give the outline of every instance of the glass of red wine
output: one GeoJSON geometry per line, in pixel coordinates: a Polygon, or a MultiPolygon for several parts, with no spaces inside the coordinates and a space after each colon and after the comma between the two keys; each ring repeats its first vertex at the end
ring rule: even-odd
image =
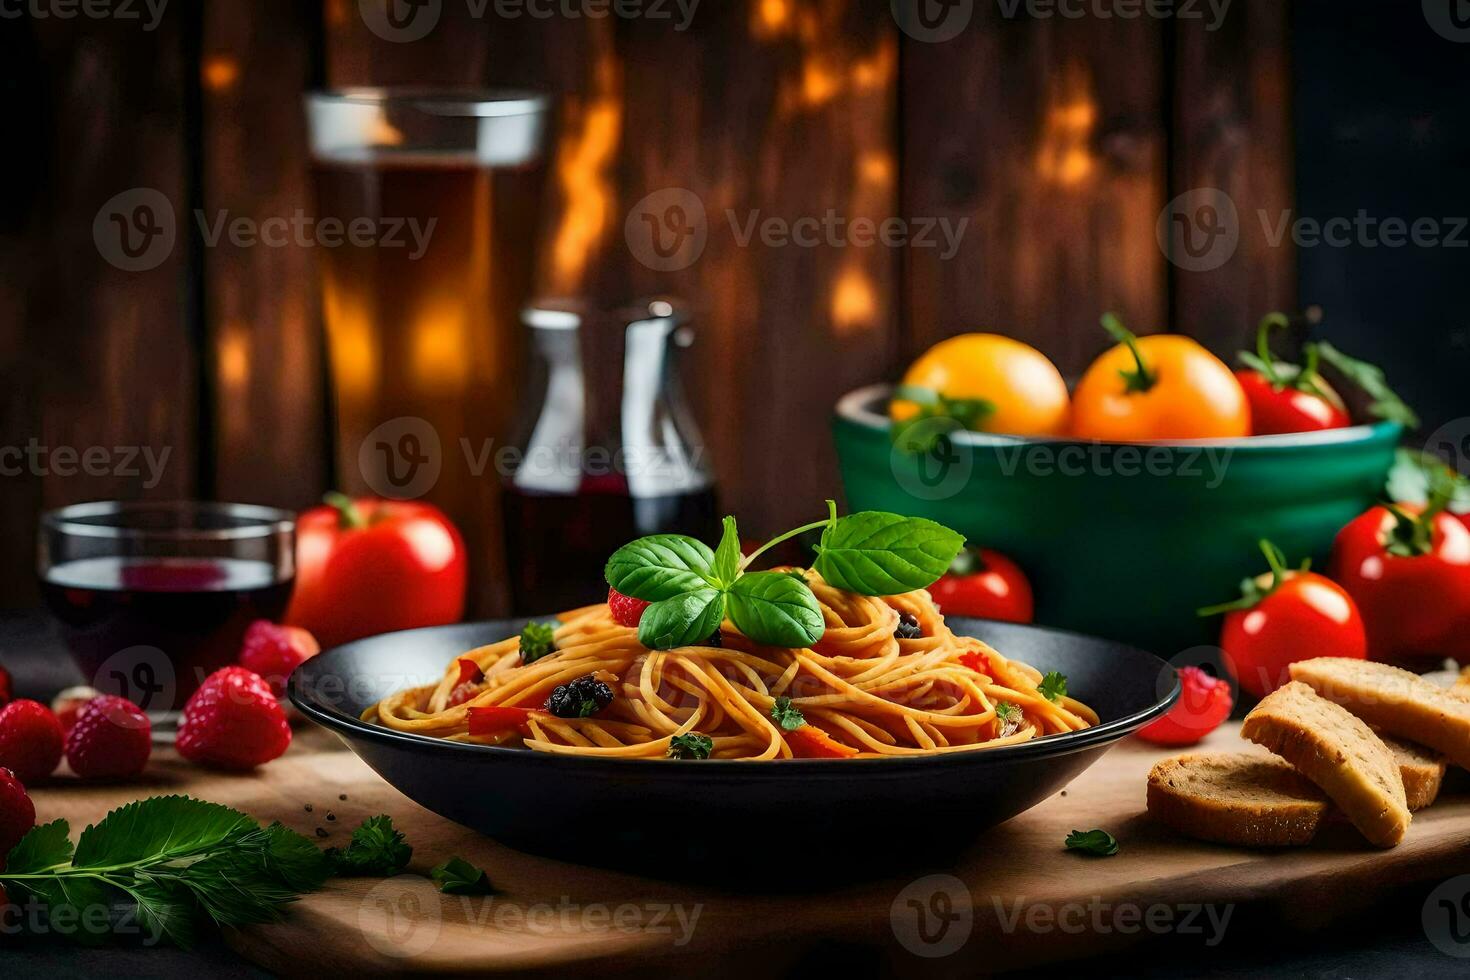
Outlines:
{"type": "Polygon", "coordinates": [[[170,719],[209,674],[236,661],[246,626],[258,618],[278,620],[288,605],[295,578],[295,520],[291,512],[261,506],[202,502],[101,502],[73,505],[41,515],[37,566],[46,603],[60,622],[66,642],[86,682],[102,693],[125,696],[158,720],[170,719]]]}

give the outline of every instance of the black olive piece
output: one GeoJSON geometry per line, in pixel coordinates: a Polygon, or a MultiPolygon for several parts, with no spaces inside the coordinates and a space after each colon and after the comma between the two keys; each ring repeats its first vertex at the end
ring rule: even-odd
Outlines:
{"type": "Polygon", "coordinates": [[[614,692],[607,684],[588,674],[555,688],[545,702],[545,710],[558,717],[565,718],[587,717],[596,714],[608,706],[614,698],[614,692]]]}
{"type": "Polygon", "coordinates": [[[895,639],[916,639],[923,636],[923,631],[916,617],[909,613],[901,613],[899,623],[894,632],[895,639]]]}

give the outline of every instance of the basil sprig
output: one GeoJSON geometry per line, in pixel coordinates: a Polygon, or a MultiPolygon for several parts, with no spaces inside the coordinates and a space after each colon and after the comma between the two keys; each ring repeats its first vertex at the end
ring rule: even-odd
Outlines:
{"type": "Polygon", "coordinates": [[[830,584],[862,595],[883,596],[924,588],[942,576],[964,543],[963,536],[932,521],[879,512],[863,512],[837,518],[835,501],[828,501],[829,517],[775,537],[749,556],[742,556],[735,518],[725,517],[722,537],[715,551],[691,537],[667,534],[645,536],[613,553],[605,568],[605,580],[616,591],[651,603],[639,622],[639,642],[651,649],[672,649],[705,641],[727,616],[746,637],[764,645],[793,648],[811,646],[824,634],[823,610],[803,578],[775,572],[750,572],[746,570],[761,553],[786,540],[809,531],[823,529],[815,567],[830,584]]]}

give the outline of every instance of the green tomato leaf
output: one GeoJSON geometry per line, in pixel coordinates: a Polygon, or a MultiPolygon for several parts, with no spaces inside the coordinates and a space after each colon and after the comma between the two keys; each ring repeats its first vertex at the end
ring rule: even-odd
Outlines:
{"type": "Polygon", "coordinates": [[[719,584],[714,568],[715,556],[708,546],[692,538],[680,535],[661,534],[641,538],[618,549],[606,563],[605,578],[610,586],[625,595],[655,603],[674,598],[678,595],[719,584]]]}
{"type": "Polygon", "coordinates": [[[703,587],[654,602],[645,610],[639,624],[638,634],[639,642],[649,649],[667,650],[702,642],[712,635],[722,622],[725,614],[724,593],[715,588],[703,587]]]}
{"type": "Polygon", "coordinates": [[[733,516],[726,516],[723,521],[723,535],[715,552],[713,565],[718,587],[728,588],[737,578],[742,555],[736,521],[733,516]]]}
{"type": "Polygon", "coordinates": [[[873,596],[895,595],[927,587],[945,574],[965,543],[962,535],[933,521],[883,512],[866,511],[840,518],[823,533],[814,568],[832,585],[855,593],[873,596]]]}
{"type": "Polygon", "coordinates": [[[729,615],[735,626],[749,639],[765,645],[792,648],[809,647],[823,636],[825,626],[821,608],[810,588],[803,582],[781,572],[759,572],[741,576],[728,591],[729,615]]]}
{"type": "Polygon", "coordinates": [[[1420,422],[1418,416],[1388,385],[1383,370],[1377,366],[1348,356],[1326,341],[1317,341],[1314,346],[1321,358],[1362,390],[1372,401],[1368,409],[1375,417],[1396,422],[1410,429],[1418,429],[1420,422]]]}

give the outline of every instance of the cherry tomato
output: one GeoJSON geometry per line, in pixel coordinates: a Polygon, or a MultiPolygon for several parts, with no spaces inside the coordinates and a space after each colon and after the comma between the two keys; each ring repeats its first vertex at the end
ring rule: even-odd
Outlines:
{"type": "Polygon", "coordinates": [[[1259,543],[1272,571],[1248,582],[1243,598],[1201,613],[1225,612],[1220,641],[1228,666],[1241,688],[1259,699],[1290,680],[1288,668],[1292,662],[1315,657],[1366,658],[1367,638],[1363,621],[1354,600],[1340,585],[1321,575],[1304,570],[1288,569],[1281,551],[1268,541],[1259,543]]]}
{"type": "Polygon", "coordinates": [[[1432,661],[1447,657],[1470,661],[1470,528],[1444,510],[1446,495],[1435,492],[1427,506],[1396,505],[1374,507],[1342,529],[1333,544],[1332,575],[1353,596],[1365,621],[1371,658],[1393,662],[1432,661]]]}
{"type": "Polygon", "coordinates": [[[1180,698],[1166,714],[1138,731],[1138,737],[1155,744],[1169,746],[1193,745],[1220,726],[1229,715],[1233,705],[1229,684],[1224,680],[1212,676],[1196,666],[1186,666],[1179,669],[1182,690],[1180,698]]]}
{"type": "Polygon", "coordinates": [[[1324,430],[1349,426],[1351,422],[1344,401],[1317,370],[1320,348],[1314,344],[1307,345],[1305,367],[1279,360],[1271,351],[1269,337],[1271,329],[1287,329],[1291,322],[1284,313],[1272,313],[1263,318],[1258,327],[1255,353],[1241,352],[1240,358],[1248,367],[1235,373],[1250,404],[1253,434],[1262,435],[1324,430]]]}
{"type": "Polygon", "coordinates": [[[1182,335],[1166,334],[1136,337],[1110,314],[1103,318],[1104,326],[1120,343],[1094,360],[1074,392],[1072,435],[1085,439],[1121,442],[1245,437],[1251,433],[1250,409],[1243,389],[1228,367],[1196,341],[1182,335]]]}
{"type": "Polygon", "coordinates": [[[422,502],[363,499],[355,501],[334,493],[328,505],[305,511],[297,521],[297,578],[286,622],[310,630],[324,649],[362,637],[403,629],[454,623],[463,617],[467,579],[466,549],[459,531],[440,510],[422,502]]]}
{"type": "Polygon", "coordinates": [[[1021,568],[1004,555],[992,550],[967,548],[955,559],[950,571],[929,587],[929,592],[944,614],[1025,623],[1033,622],[1034,606],[1031,585],[1021,568]]]}
{"type": "MultiPolygon", "coordinates": [[[[1056,366],[1043,354],[1025,343],[997,334],[977,333],[956,336],[937,344],[913,363],[903,380],[903,387],[936,395],[945,400],[988,403],[988,410],[962,421],[978,431],[1030,436],[1056,436],[1064,433],[1068,427],[1069,397],[1066,384],[1056,366]]],[[[921,404],[896,397],[889,411],[896,422],[908,421],[920,414],[921,404]]]]}

